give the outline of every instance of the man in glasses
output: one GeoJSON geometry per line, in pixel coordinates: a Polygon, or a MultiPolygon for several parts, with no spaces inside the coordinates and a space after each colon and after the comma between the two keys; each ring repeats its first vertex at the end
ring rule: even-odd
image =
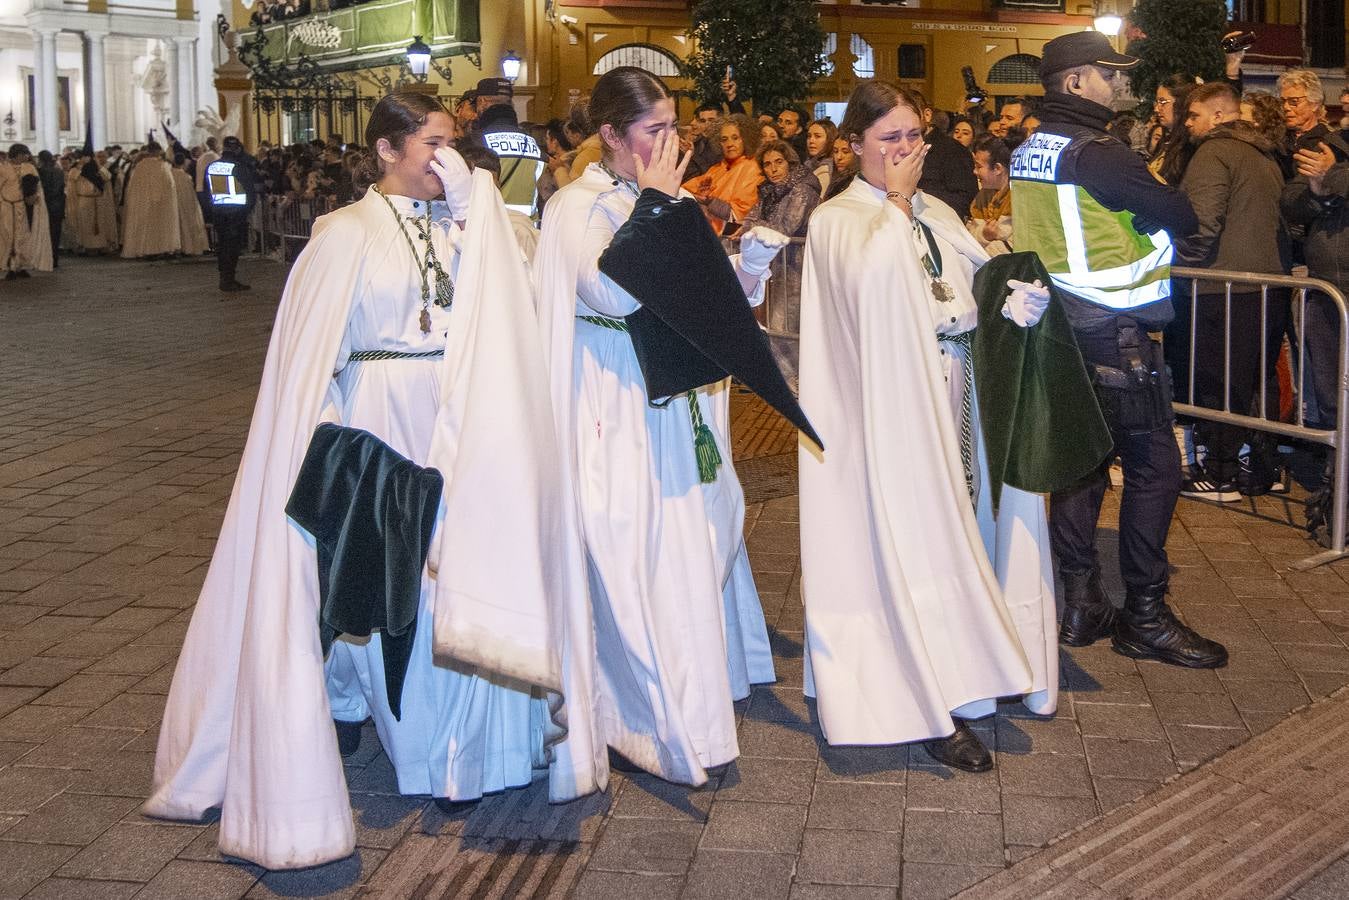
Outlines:
{"type": "MultiPolygon", "coordinates": [[[[1349,146],[1324,123],[1324,93],[1317,74],[1306,69],[1288,69],[1277,82],[1288,134],[1283,163],[1286,182],[1280,207],[1294,239],[1293,263],[1306,265],[1310,276],[1328,280],[1349,291],[1344,262],[1349,256],[1349,216],[1344,208],[1349,195],[1349,146]]],[[[1306,352],[1310,389],[1304,396],[1308,426],[1334,428],[1338,417],[1340,323],[1337,306],[1324,294],[1309,292],[1300,331],[1306,352]]],[[[1333,458],[1328,456],[1323,484],[1307,499],[1307,526],[1312,536],[1328,546],[1333,511],[1331,507],[1333,458]]]]}
{"type": "Polygon", "coordinates": [[[1277,87],[1282,105],[1287,134],[1284,162],[1285,179],[1291,179],[1297,175],[1297,164],[1294,158],[1300,151],[1311,151],[1325,156],[1328,161],[1331,154],[1339,161],[1344,161],[1349,155],[1349,148],[1325,123],[1324,92],[1317,74],[1307,69],[1289,69],[1278,78],[1277,87]]]}

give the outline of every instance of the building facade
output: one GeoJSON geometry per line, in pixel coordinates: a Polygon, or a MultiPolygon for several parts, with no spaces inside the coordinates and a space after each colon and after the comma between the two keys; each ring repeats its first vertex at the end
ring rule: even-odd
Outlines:
{"type": "MultiPolygon", "coordinates": [[[[695,105],[677,65],[690,49],[690,0],[247,0],[233,0],[233,22],[245,60],[256,72],[261,59],[263,77],[245,101],[244,128],[254,138],[285,142],[335,133],[359,135],[365,109],[387,90],[413,81],[405,63],[407,46],[418,34],[432,51],[433,65],[424,87],[449,100],[488,75],[500,75],[503,58],[520,59],[515,101],[522,119],[541,121],[563,114],[612,66],[634,63],[663,76],[680,97],[681,118],[695,105]],[[302,58],[315,74],[306,85],[269,84],[276,72],[296,74],[302,58]],[[267,8],[279,12],[267,22],[267,8]]],[[[919,89],[939,107],[956,110],[965,96],[961,68],[969,65],[977,82],[995,99],[1042,93],[1035,72],[1044,44],[1059,35],[1092,27],[1096,13],[1127,10],[1130,0],[819,0],[827,71],[804,100],[837,119],[842,105],[858,81],[880,77],[919,89]]],[[[1343,82],[1346,0],[1230,0],[1233,18],[1260,32],[1261,45],[1248,61],[1248,82],[1261,86],[1311,51],[1312,63],[1338,60],[1321,68],[1332,104],[1343,82]],[[1327,27],[1338,42],[1323,38],[1327,27]]],[[[237,70],[229,83],[241,85],[237,70]]]]}
{"type": "Polygon", "coordinates": [[[220,62],[215,18],[230,8],[230,0],[47,0],[0,0],[0,134],[6,143],[25,142],[35,151],[83,145],[88,132],[96,145],[142,143],[152,128],[162,141],[164,121],[181,140],[188,141],[198,109],[216,104],[215,71],[220,62]]]}

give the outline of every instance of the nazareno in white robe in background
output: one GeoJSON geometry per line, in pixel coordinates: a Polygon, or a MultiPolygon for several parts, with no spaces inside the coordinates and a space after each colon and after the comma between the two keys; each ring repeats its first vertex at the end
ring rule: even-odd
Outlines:
{"type": "MultiPolygon", "coordinates": [[[[354,847],[353,821],[331,718],[371,713],[403,790],[467,798],[529,781],[549,741],[559,740],[563,720],[585,741],[587,704],[562,711],[560,689],[589,695],[589,686],[572,687],[562,669],[568,618],[556,610],[570,603],[585,614],[584,583],[564,570],[579,570],[579,546],[562,541],[571,507],[560,490],[562,458],[548,409],[549,389],[524,270],[490,173],[475,173],[468,222],[456,259],[442,204],[434,227],[438,255],[454,267],[456,298],[451,312],[434,308],[431,335],[419,330],[420,277],[396,221],[378,193],[322,218],[292,271],[278,311],[249,435],[219,541],[177,666],[162,725],[147,815],[190,820],[220,806],[220,851],[273,868],[301,868],[345,857],[354,847]],[[377,636],[365,647],[339,641],[325,670],[318,639],[317,565],[312,539],[285,516],[284,507],[315,426],[322,420],[366,428],[415,460],[437,466],[446,478],[439,525],[431,542],[439,576],[425,579],[415,645],[405,685],[402,722],[393,722],[384,693],[377,636]],[[437,361],[347,362],[354,349],[443,350],[437,361]]],[[[603,786],[608,770],[594,752],[552,784],[551,799],[563,801],[603,786]]],[[[394,198],[410,214],[414,200],[394,198]]]]}
{"type": "Polygon", "coordinates": [[[175,168],[172,170],[177,196],[177,204],[181,242],[181,252],[187,255],[201,255],[209,249],[209,245],[202,211],[193,188],[193,177],[181,169],[175,168]]]}
{"type": "MultiPolygon", "coordinates": [[[[831,744],[887,744],[951,735],[953,714],[972,719],[993,713],[997,697],[1020,695],[1036,713],[1049,714],[1056,708],[1058,679],[1054,592],[1044,497],[1004,486],[996,522],[987,490],[978,489],[977,516],[967,489],[960,453],[961,349],[937,341],[937,335],[970,331],[978,321],[971,289],[974,270],[988,258],[947,205],[920,192],[914,199],[915,214],[932,228],[943,259],[943,277],[957,292],[953,302],[935,301],[920,260],[911,221],[860,177],[841,194],[815,210],[808,235],[802,294],[800,401],[830,445],[822,454],[804,441],[799,449],[803,594],[806,611],[806,693],[817,697],[822,729],[831,744]]],[[[977,441],[983,482],[982,439],[977,441]]]]}
{"type": "Polygon", "coordinates": [[[123,203],[122,258],[132,258],[177,253],[182,247],[178,208],[178,195],[170,164],[160,156],[144,156],[135,164],[127,181],[123,203]]]}
{"type": "Polygon", "coordinates": [[[606,742],[638,765],[672,782],[704,784],[707,770],[738,756],[733,700],[748,696],[751,684],[775,680],[768,636],[743,541],[744,497],[731,463],[728,384],[721,383],[696,392],[703,416],[714,433],[723,461],[715,483],[700,484],[687,399],[679,396],[662,409],[649,406],[644,380],[628,333],[580,321],[580,315],[619,318],[636,310],[639,302],[598,271],[598,257],[633,211],[635,196],[593,164],[578,179],[556,193],[546,206],[534,277],[553,386],[553,400],[571,456],[587,557],[598,658],[598,715],[606,742]]]}
{"type": "MultiPolygon", "coordinates": [[[[31,207],[32,217],[30,222],[25,203],[20,202],[15,210],[14,231],[14,253],[18,264],[14,267],[21,270],[47,272],[53,271],[53,249],[51,243],[49,220],[44,193],[39,183],[36,202],[31,207]]],[[[16,185],[21,188],[21,179],[25,176],[38,177],[37,169],[30,161],[15,165],[16,185]]]]}

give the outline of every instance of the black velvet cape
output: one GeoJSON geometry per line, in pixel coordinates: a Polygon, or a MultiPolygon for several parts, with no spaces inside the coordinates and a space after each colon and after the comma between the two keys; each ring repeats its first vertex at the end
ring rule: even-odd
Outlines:
{"type": "Polygon", "coordinates": [[[598,262],[600,270],[639,301],[642,307],[625,318],[651,402],[658,405],[688,391],[732,376],[766,401],[818,445],[823,445],[777,367],[767,340],[752,313],[737,276],[723,248],[695,201],[675,199],[649,188],[640,194],[630,218],[617,232],[598,262]]]}
{"type": "Polygon", "coordinates": [[[422,467],[403,457],[376,436],[363,430],[324,423],[317,426],[286,507],[286,513],[316,539],[320,596],[319,630],[325,658],[337,634],[368,636],[375,630],[380,630],[388,702],[395,718],[400,720],[402,689],[415,636],[422,578],[443,486],[443,477],[436,469],[422,467]]]}

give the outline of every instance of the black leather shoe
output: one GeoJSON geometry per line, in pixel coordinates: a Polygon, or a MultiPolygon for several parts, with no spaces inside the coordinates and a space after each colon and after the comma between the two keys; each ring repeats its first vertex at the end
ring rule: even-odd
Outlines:
{"type": "Polygon", "coordinates": [[[237,292],[246,291],[251,289],[249,285],[243,284],[235,281],[222,283],[219,288],[222,292],[237,292]]]}
{"type": "Polygon", "coordinates": [[[439,811],[445,815],[452,818],[457,817],[470,810],[478,804],[479,800],[463,801],[453,801],[448,798],[442,797],[433,797],[433,802],[439,811]]]}
{"type": "Polygon", "coordinates": [[[337,736],[339,752],[342,757],[349,757],[353,755],[359,750],[361,739],[363,722],[350,722],[334,719],[333,721],[337,736]]]}
{"type": "Polygon", "coordinates": [[[1112,644],[1116,652],[1134,659],[1150,659],[1188,668],[1219,668],[1226,665],[1229,655],[1223,645],[1203,637],[1179,621],[1165,602],[1166,584],[1162,583],[1138,590],[1130,589],[1127,594],[1124,608],[1118,619],[1112,644]]]}
{"type": "Polygon", "coordinates": [[[1098,567],[1086,573],[1063,573],[1065,592],[1064,608],[1059,635],[1060,643],[1075,647],[1086,646],[1114,633],[1117,611],[1104,591],[1098,567]]]}
{"type": "Polygon", "coordinates": [[[931,756],[949,767],[970,772],[984,772],[993,769],[993,761],[991,755],[979,739],[963,721],[956,720],[956,731],[948,737],[936,740],[924,741],[923,746],[931,756]]]}
{"type": "Polygon", "coordinates": [[[627,774],[634,774],[646,772],[645,770],[612,748],[608,748],[608,759],[609,765],[612,770],[627,774]]]}

